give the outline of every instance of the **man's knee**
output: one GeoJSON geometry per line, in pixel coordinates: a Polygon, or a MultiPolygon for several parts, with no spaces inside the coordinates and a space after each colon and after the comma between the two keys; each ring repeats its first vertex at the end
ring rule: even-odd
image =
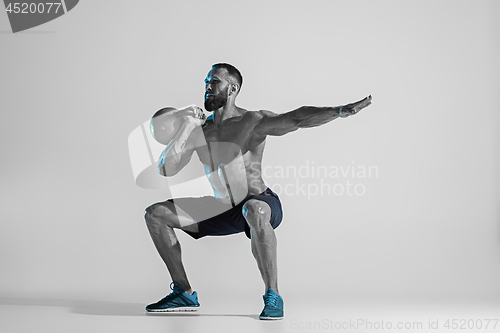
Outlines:
{"type": "Polygon", "coordinates": [[[248,223],[251,228],[258,230],[262,229],[266,225],[268,225],[270,220],[271,214],[271,210],[269,206],[266,202],[259,200],[251,199],[246,202],[243,206],[243,214],[248,223]]]}
{"type": "Polygon", "coordinates": [[[145,213],[145,217],[146,223],[150,226],[159,224],[174,227],[174,223],[175,211],[173,207],[173,203],[167,201],[167,202],[156,203],[146,208],[145,213]]]}

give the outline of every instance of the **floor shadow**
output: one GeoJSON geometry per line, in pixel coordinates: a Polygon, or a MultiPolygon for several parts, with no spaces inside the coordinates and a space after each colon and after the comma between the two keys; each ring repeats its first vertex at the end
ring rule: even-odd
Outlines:
{"type": "Polygon", "coordinates": [[[226,317],[243,317],[250,318],[255,320],[259,320],[259,319],[258,315],[233,314],[207,314],[203,313],[183,312],[157,312],[155,313],[146,313],[147,316],[156,317],[156,316],[173,317],[217,317],[221,316],[226,317]]]}
{"type": "Polygon", "coordinates": [[[24,298],[0,297],[0,304],[5,305],[32,306],[37,306],[58,307],[67,308],[69,312],[74,313],[92,315],[117,316],[143,316],[145,311],[143,304],[135,303],[105,301],[85,300],[63,299],[24,298]]]}
{"type": "Polygon", "coordinates": [[[47,34],[56,33],[56,31],[21,31],[14,33],[12,31],[8,31],[2,30],[1,29],[0,34],[47,34]]]}
{"type": "Polygon", "coordinates": [[[212,317],[220,316],[227,317],[244,317],[259,320],[257,315],[235,314],[210,314],[186,312],[162,313],[147,313],[145,310],[145,305],[140,303],[115,302],[109,301],[82,300],[66,299],[51,299],[0,297],[0,305],[29,306],[37,306],[58,307],[67,308],[69,312],[79,314],[105,316],[162,316],[169,317],[212,317]]]}

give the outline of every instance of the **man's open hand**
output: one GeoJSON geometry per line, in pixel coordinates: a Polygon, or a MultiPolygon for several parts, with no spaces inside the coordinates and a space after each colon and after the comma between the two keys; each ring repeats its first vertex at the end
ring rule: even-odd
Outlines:
{"type": "Polygon", "coordinates": [[[360,111],[371,104],[372,96],[371,98],[371,95],[357,102],[348,104],[344,106],[343,105],[341,109],[339,112],[340,117],[345,118],[351,115],[357,114],[360,111]]]}

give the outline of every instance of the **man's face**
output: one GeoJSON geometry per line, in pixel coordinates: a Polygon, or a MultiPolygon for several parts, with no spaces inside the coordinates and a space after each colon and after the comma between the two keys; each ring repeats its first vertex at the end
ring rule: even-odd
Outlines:
{"type": "Polygon", "coordinates": [[[228,90],[230,86],[224,75],[225,70],[215,68],[210,71],[207,76],[205,80],[205,99],[204,106],[207,111],[213,111],[218,109],[226,105],[228,97],[228,90]]]}

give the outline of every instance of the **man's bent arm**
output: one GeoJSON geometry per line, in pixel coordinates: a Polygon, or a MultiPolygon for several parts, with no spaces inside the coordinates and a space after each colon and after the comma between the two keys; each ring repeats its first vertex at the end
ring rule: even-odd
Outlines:
{"type": "Polygon", "coordinates": [[[339,117],[343,118],[355,114],[365,107],[371,104],[371,95],[363,100],[342,106],[334,107],[322,107],[304,106],[292,111],[282,114],[278,114],[268,111],[260,111],[263,117],[255,128],[256,132],[262,135],[283,135],[301,128],[314,127],[325,124],[339,117]]]}
{"type": "Polygon", "coordinates": [[[164,176],[172,176],[178,173],[183,167],[187,165],[191,158],[194,151],[193,142],[189,138],[189,137],[197,125],[193,122],[189,121],[184,121],[178,132],[165,148],[160,156],[158,164],[158,172],[164,176]]]}

